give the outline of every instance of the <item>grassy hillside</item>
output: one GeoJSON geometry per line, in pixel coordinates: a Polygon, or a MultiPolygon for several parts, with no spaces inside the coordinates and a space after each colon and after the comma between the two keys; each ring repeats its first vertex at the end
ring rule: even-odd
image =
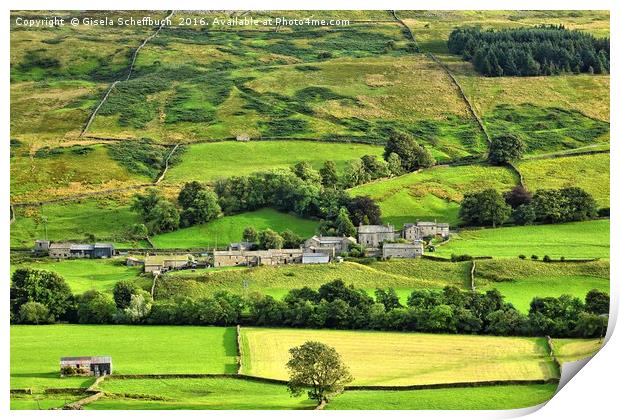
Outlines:
{"type": "Polygon", "coordinates": [[[215,291],[224,289],[239,294],[258,292],[276,297],[282,297],[288,290],[305,286],[316,288],[323,284],[336,279],[341,279],[347,284],[352,284],[359,288],[366,289],[372,296],[376,287],[393,287],[398,291],[402,301],[406,302],[406,297],[414,288],[427,288],[440,289],[447,285],[464,286],[468,268],[468,263],[448,264],[435,263],[423,260],[410,260],[394,263],[378,263],[367,266],[351,262],[323,265],[292,265],[277,267],[266,266],[253,268],[218,271],[207,270],[183,271],[169,274],[160,281],[156,289],[156,297],[162,299],[183,296],[199,297],[212,295],[215,291]]]}
{"type": "Polygon", "coordinates": [[[126,199],[115,197],[105,197],[98,199],[87,199],[72,202],[48,204],[38,207],[16,208],[16,220],[11,226],[11,246],[32,248],[35,240],[45,238],[45,227],[47,227],[47,238],[54,241],[93,241],[92,236],[99,240],[108,240],[125,245],[126,232],[133,224],[138,222],[138,216],[130,210],[126,199]]]}
{"type": "Polygon", "coordinates": [[[505,168],[481,165],[447,167],[440,166],[391,179],[378,181],[350,189],[352,195],[368,195],[377,200],[381,209],[383,222],[394,224],[398,229],[404,223],[427,219],[454,224],[458,222],[458,208],[464,194],[491,188],[506,192],[517,184],[516,175],[505,168]]]}
{"type": "Polygon", "coordinates": [[[14,202],[32,201],[50,199],[84,193],[96,190],[120,188],[150,182],[150,178],[132,173],[111,158],[106,147],[101,145],[77,146],[63,148],[54,148],[40,149],[32,156],[28,156],[28,151],[22,146],[14,154],[11,160],[11,194],[14,202]]]}
{"type": "Polygon", "coordinates": [[[563,256],[567,258],[609,258],[609,220],[599,220],[550,225],[521,226],[490,229],[464,229],[454,236],[448,244],[437,248],[436,255],[448,257],[452,254],[467,254],[477,256],[509,257],[514,258],[522,254],[529,258],[533,253],[542,258],[545,254],[553,258],[559,258],[563,256]]]}
{"type": "Polygon", "coordinates": [[[85,387],[93,382],[93,378],[77,377],[59,378],[59,361],[61,356],[98,355],[112,355],[114,372],[119,374],[160,373],[234,373],[236,369],[236,354],[235,333],[233,328],[207,327],[95,325],[65,325],[25,326],[11,326],[11,388],[20,388],[31,387],[37,389],[49,387],[85,387]]]}
{"type": "Polygon", "coordinates": [[[590,193],[595,199],[599,207],[609,207],[610,201],[610,154],[600,154],[562,157],[545,159],[527,160],[522,161],[517,164],[518,169],[522,173],[526,187],[530,190],[570,187],[579,187],[590,193]]]}
{"type": "Polygon", "coordinates": [[[383,147],[348,143],[328,143],[301,141],[253,141],[251,142],[222,142],[197,144],[189,146],[180,163],[170,169],[165,178],[165,184],[178,184],[195,180],[204,181],[214,181],[215,179],[248,174],[254,172],[278,168],[287,168],[302,160],[308,161],[318,170],[326,160],[332,160],[336,162],[338,167],[342,168],[346,161],[359,158],[367,154],[382,157],[383,147]]]}
{"type": "Polygon", "coordinates": [[[288,349],[307,340],[316,340],[335,347],[351,371],[356,385],[400,385],[442,383],[507,379],[544,379],[558,376],[545,352],[543,341],[537,338],[519,338],[376,332],[242,328],[242,373],[274,378],[287,379],[285,364],[289,357],[288,349]]]}
{"type": "Polygon", "coordinates": [[[558,297],[563,294],[567,294],[584,299],[588,291],[594,289],[609,292],[610,286],[610,280],[609,261],[599,261],[584,263],[546,263],[539,261],[533,261],[513,259],[503,259],[499,260],[481,260],[476,263],[476,288],[481,291],[493,289],[499,290],[502,295],[520,311],[527,313],[531,302],[534,297],[558,297]]]}
{"type": "Polygon", "coordinates": [[[258,230],[269,228],[279,232],[289,229],[304,238],[311,237],[315,232],[319,222],[305,219],[271,209],[266,208],[251,212],[222,217],[208,223],[185,228],[172,232],[153,236],[152,241],[157,248],[222,247],[234,242],[242,241],[243,230],[250,225],[258,230]]]}

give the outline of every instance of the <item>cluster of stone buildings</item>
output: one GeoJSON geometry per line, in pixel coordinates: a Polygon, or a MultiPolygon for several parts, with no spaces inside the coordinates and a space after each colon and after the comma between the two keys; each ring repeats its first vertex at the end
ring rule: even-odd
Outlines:
{"type": "Polygon", "coordinates": [[[406,223],[401,230],[397,230],[391,225],[360,225],[358,228],[358,236],[359,244],[365,248],[366,255],[371,256],[379,256],[384,259],[393,258],[414,258],[422,255],[424,251],[424,247],[423,238],[438,237],[447,238],[449,235],[449,224],[445,223],[427,222],[406,223]]]}
{"type": "MultiPolygon", "coordinates": [[[[262,265],[275,266],[290,264],[321,264],[342,260],[341,255],[349,252],[353,245],[358,244],[363,248],[366,255],[385,259],[396,258],[416,258],[424,254],[424,238],[440,237],[446,239],[449,235],[449,225],[445,223],[427,222],[405,223],[402,229],[396,230],[393,225],[360,225],[357,230],[358,234],[357,239],[353,237],[323,236],[314,236],[305,241],[299,248],[258,250],[253,249],[254,244],[247,242],[231,243],[227,250],[213,252],[213,267],[247,266],[249,267],[262,265]]],[[[38,240],[35,244],[35,252],[39,254],[47,254],[52,258],[60,259],[73,258],[109,258],[115,254],[114,245],[107,243],[84,244],[64,243],[50,243],[50,241],[38,240]]],[[[191,254],[173,254],[169,255],[148,255],[142,260],[130,257],[127,260],[127,265],[144,265],[144,272],[156,274],[171,270],[206,266],[206,262],[198,263],[191,254]]]]}
{"type": "Polygon", "coordinates": [[[247,266],[270,265],[297,264],[314,264],[327,263],[336,259],[341,253],[348,252],[350,245],[357,242],[355,238],[349,237],[319,236],[313,236],[304,243],[300,248],[284,249],[252,250],[250,243],[238,243],[232,244],[227,251],[214,251],[214,266],[219,267],[243,265],[247,266]]]}
{"type": "Polygon", "coordinates": [[[49,255],[49,257],[56,259],[81,258],[110,258],[115,255],[115,250],[113,244],[109,243],[79,244],[75,243],[58,243],[45,240],[37,240],[35,243],[34,252],[40,255],[49,255]]]}
{"type": "Polygon", "coordinates": [[[424,238],[437,237],[447,238],[449,234],[449,225],[445,223],[427,222],[418,222],[404,225],[401,230],[397,230],[391,225],[359,225],[358,230],[358,238],[329,236],[315,236],[305,241],[300,248],[286,249],[252,250],[252,243],[232,243],[227,251],[214,251],[214,267],[220,267],[246,265],[244,266],[327,263],[338,259],[341,254],[348,252],[352,244],[359,244],[364,248],[366,255],[380,257],[384,259],[395,258],[415,258],[421,256],[424,251],[424,238]]]}

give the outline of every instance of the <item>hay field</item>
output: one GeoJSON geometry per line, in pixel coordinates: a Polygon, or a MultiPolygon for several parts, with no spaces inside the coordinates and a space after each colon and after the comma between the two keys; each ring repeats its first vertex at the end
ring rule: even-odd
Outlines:
{"type": "Polygon", "coordinates": [[[404,385],[516,379],[546,379],[558,376],[551,362],[542,339],[532,338],[471,336],[406,333],[345,331],[274,329],[242,328],[242,373],[285,380],[288,376],[285,365],[289,357],[288,349],[309,340],[316,340],[335,347],[351,370],[356,385],[404,385]]]}

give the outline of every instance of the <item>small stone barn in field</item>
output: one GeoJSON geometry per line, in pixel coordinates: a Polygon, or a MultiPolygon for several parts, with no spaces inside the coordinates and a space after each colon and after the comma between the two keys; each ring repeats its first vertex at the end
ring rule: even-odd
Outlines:
{"type": "Polygon", "coordinates": [[[61,357],[60,362],[60,368],[62,373],[63,368],[70,367],[77,369],[87,369],[90,373],[88,374],[96,376],[109,375],[112,373],[112,360],[111,356],[80,356],[76,357],[61,357]]]}

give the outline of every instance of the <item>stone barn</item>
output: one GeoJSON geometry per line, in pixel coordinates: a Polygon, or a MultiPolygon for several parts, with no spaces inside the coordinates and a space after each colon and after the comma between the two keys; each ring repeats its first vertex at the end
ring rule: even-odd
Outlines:
{"type": "Polygon", "coordinates": [[[72,368],[78,370],[86,370],[88,375],[97,376],[110,375],[112,372],[112,360],[111,356],[81,356],[77,357],[62,357],[60,360],[61,375],[66,368],[72,368]]]}

